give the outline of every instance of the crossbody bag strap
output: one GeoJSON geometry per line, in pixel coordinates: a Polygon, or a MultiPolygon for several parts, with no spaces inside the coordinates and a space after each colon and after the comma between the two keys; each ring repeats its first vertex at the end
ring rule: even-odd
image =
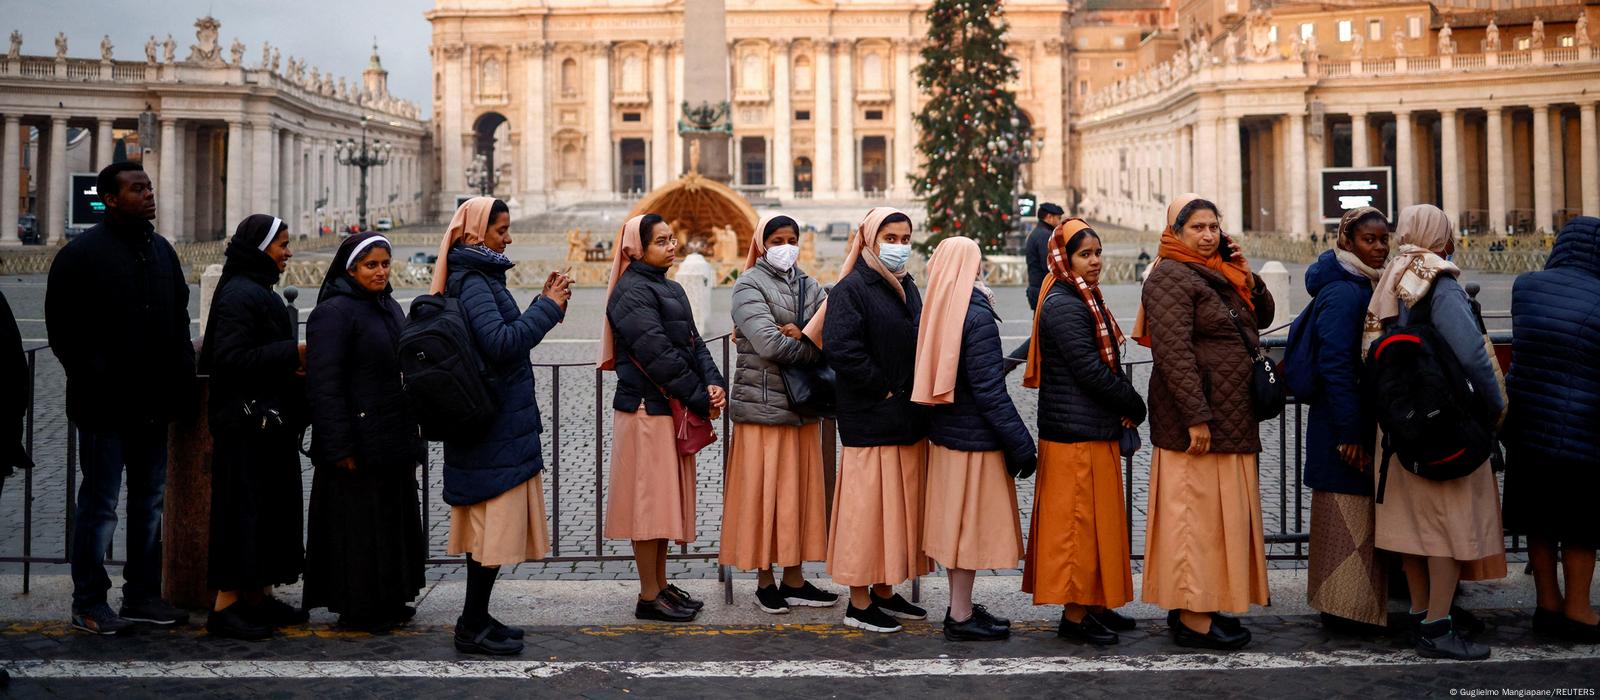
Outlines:
{"type": "Polygon", "coordinates": [[[1252,342],[1243,323],[1239,318],[1235,307],[1229,303],[1224,290],[1214,288],[1227,311],[1228,315],[1234,326],[1245,348],[1253,361],[1260,359],[1262,355],[1259,342],[1252,342]]]}

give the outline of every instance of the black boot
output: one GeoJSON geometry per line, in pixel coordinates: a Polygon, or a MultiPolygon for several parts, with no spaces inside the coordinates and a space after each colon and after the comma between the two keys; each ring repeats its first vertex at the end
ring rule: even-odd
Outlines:
{"type": "Polygon", "coordinates": [[[1086,613],[1080,622],[1073,622],[1063,613],[1058,626],[1057,635],[1062,638],[1084,643],[1101,646],[1117,644],[1120,640],[1119,636],[1114,632],[1108,629],[1104,625],[1094,614],[1086,613]]]}

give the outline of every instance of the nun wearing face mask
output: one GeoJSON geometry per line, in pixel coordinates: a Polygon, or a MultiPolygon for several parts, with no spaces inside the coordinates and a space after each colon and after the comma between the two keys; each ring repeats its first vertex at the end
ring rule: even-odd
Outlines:
{"type": "Polygon", "coordinates": [[[797,222],[787,216],[769,215],[760,222],[751,241],[745,267],[734,289],[732,317],[737,331],[737,363],[731,388],[732,438],[725,489],[720,562],[743,570],[758,570],[757,607],[771,614],[787,613],[791,606],[826,607],[837,603],[838,595],[820,590],[803,579],[802,562],[823,560],[826,555],[826,516],[819,418],[798,414],[785,388],[782,368],[821,363],[822,353],[800,331],[821,305],[825,294],[819,285],[795,265],[799,254],[797,222]],[[781,584],[773,579],[773,564],[784,567],[781,584]]]}

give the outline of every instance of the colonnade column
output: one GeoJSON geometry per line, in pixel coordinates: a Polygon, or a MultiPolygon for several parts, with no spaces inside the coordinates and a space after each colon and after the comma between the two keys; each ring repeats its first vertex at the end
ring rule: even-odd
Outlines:
{"type": "Polygon", "coordinates": [[[1399,111],[1395,112],[1395,170],[1397,211],[1417,202],[1416,185],[1414,134],[1410,112],[1399,111]]]}
{"type": "MultiPolygon", "coordinates": [[[[1582,210],[1584,216],[1600,216],[1600,154],[1597,154],[1596,107],[1594,102],[1584,102],[1580,107],[1580,187],[1582,194],[1582,210]]],[[[8,131],[10,123],[8,119],[8,131]]]]}
{"type": "MultiPolygon", "coordinates": [[[[271,202],[272,190],[272,170],[274,151],[272,142],[273,130],[269,120],[253,125],[251,136],[251,166],[249,206],[251,210],[243,214],[270,212],[272,208],[271,202]]],[[[227,231],[231,232],[241,219],[231,219],[226,222],[227,231]]]]}
{"type": "Polygon", "coordinates": [[[0,162],[0,222],[8,222],[10,226],[0,227],[0,244],[9,245],[18,245],[22,242],[14,234],[14,222],[18,221],[20,214],[18,194],[20,190],[20,141],[21,135],[20,116],[8,113],[4,118],[3,129],[0,133],[0,162]]]}
{"type": "MultiPolygon", "coordinates": [[[[1191,192],[1201,189],[1203,181],[1208,189],[1216,187],[1216,176],[1220,169],[1219,165],[1221,160],[1218,148],[1217,119],[1215,115],[1207,112],[1201,112],[1197,120],[1194,153],[1198,157],[1192,158],[1195,165],[1192,175],[1191,192]],[[1207,163],[1205,167],[1199,166],[1202,162],[1207,163]]],[[[1098,160],[1103,163],[1108,163],[1111,155],[1103,153],[1098,160]]]]}
{"type": "Polygon", "coordinates": [[[908,39],[898,39],[895,44],[894,145],[892,176],[893,180],[889,189],[898,198],[908,198],[912,196],[910,178],[914,148],[914,135],[912,111],[916,93],[913,89],[912,52],[912,41],[908,39]]]}
{"type": "Polygon", "coordinates": [[[464,152],[462,140],[464,131],[463,118],[462,91],[467,78],[463,69],[465,47],[459,44],[452,44],[440,48],[443,55],[443,113],[439,133],[442,153],[441,198],[446,210],[453,210],[454,196],[466,190],[464,152]]]}
{"type": "Polygon", "coordinates": [[[856,196],[860,187],[857,179],[856,148],[854,130],[855,98],[853,92],[853,60],[854,43],[850,39],[839,42],[839,64],[837,76],[839,91],[837,106],[838,132],[837,186],[841,193],[856,196]]]}
{"type": "Polygon", "coordinates": [[[293,158],[290,181],[293,217],[292,224],[298,235],[315,235],[307,228],[308,220],[306,214],[309,207],[306,200],[307,186],[307,154],[304,135],[295,132],[291,140],[291,150],[293,158]]]}
{"type": "Polygon", "coordinates": [[[815,125],[813,168],[813,195],[818,198],[830,198],[834,197],[833,142],[833,119],[832,88],[834,81],[832,62],[832,49],[834,42],[830,37],[813,41],[815,62],[814,85],[814,105],[812,117],[815,125]]]}
{"type": "Polygon", "coordinates": [[[1502,111],[1499,106],[1491,105],[1486,107],[1486,140],[1489,223],[1490,230],[1498,234],[1506,231],[1506,203],[1504,135],[1502,111]]]}
{"type": "MultiPolygon", "coordinates": [[[[538,206],[545,198],[547,169],[546,160],[547,137],[546,130],[546,55],[549,47],[545,41],[522,43],[518,46],[523,61],[524,83],[524,122],[522,132],[522,178],[524,206],[538,206]]],[[[416,179],[409,174],[410,158],[406,155],[402,160],[402,185],[408,188],[416,179]]],[[[410,192],[400,192],[399,202],[411,202],[410,192]]]]}
{"type": "Polygon", "coordinates": [[[793,197],[793,179],[792,130],[793,109],[791,98],[791,54],[792,42],[787,39],[774,40],[775,64],[773,92],[774,106],[772,153],[769,166],[773,175],[771,182],[775,185],[778,199],[787,199],[793,197]]]}
{"type": "Polygon", "coordinates": [[[1224,230],[1237,233],[1244,230],[1241,150],[1240,135],[1240,119],[1235,116],[1227,116],[1223,118],[1222,133],[1221,183],[1224,200],[1221,204],[1224,214],[1222,225],[1224,230]]]}
{"type": "MultiPolygon", "coordinates": [[[[685,73],[683,39],[677,39],[670,42],[673,64],[673,96],[670,102],[670,111],[669,124],[677,117],[679,106],[684,101],[685,91],[684,85],[685,73]]],[[[671,143],[671,157],[672,165],[670,176],[675,178],[685,173],[686,145],[681,137],[675,130],[669,130],[669,139],[671,143]]]]}
{"type": "Polygon", "coordinates": [[[245,125],[239,121],[229,121],[226,151],[226,183],[224,217],[224,231],[230,223],[235,224],[246,216],[247,207],[245,186],[246,174],[245,165],[247,154],[247,148],[245,142],[245,125]]]}
{"type": "Polygon", "coordinates": [[[1369,166],[1370,162],[1369,131],[1367,121],[1367,115],[1363,112],[1355,112],[1350,114],[1351,122],[1351,162],[1353,167],[1363,168],[1369,166]]]}
{"type": "Polygon", "coordinates": [[[1459,227],[1461,211],[1461,183],[1459,160],[1460,140],[1458,128],[1458,115],[1455,109],[1440,109],[1440,116],[1440,164],[1439,171],[1441,187],[1441,207],[1449,218],[1459,227]]]}
{"type": "Polygon", "coordinates": [[[650,65],[651,123],[650,163],[651,167],[650,189],[659,188],[671,180],[669,148],[670,144],[669,123],[673,103],[667,96],[667,78],[668,46],[664,41],[651,42],[649,56],[650,65]]]}
{"type": "Polygon", "coordinates": [[[1533,110],[1533,191],[1535,215],[1534,232],[1553,230],[1553,211],[1551,194],[1551,147],[1549,110],[1547,105],[1534,105],[1533,110]]]}
{"type": "Polygon", "coordinates": [[[1040,161],[1043,166],[1037,174],[1038,182],[1031,188],[1037,192],[1064,192],[1068,181],[1064,173],[1067,120],[1064,116],[1063,92],[1066,81],[1063,71],[1063,58],[1064,46],[1061,38],[1056,37],[1042,42],[1045,57],[1044,68],[1047,78],[1044,86],[1044,118],[1045,122],[1044,145],[1040,161]]]}
{"type": "Polygon", "coordinates": [[[1304,122],[1305,116],[1299,113],[1288,114],[1288,143],[1287,164],[1289,180],[1289,193],[1290,211],[1286,228],[1293,237],[1300,238],[1306,234],[1307,208],[1306,151],[1307,147],[1304,122]]]}
{"type": "Polygon", "coordinates": [[[164,118],[160,120],[160,139],[157,151],[157,159],[160,163],[159,180],[157,184],[157,210],[156,229],[170,241],[186,240],[181,234],[181,220],[178,205],[181,187],[179,173],[181,168],[180,145],[178,140],[175,119],[164,118]]]}
{"type": "MultiPolygon", "coordinates": [[[[1174,190],[1171,194],[1174,198],[1177,194],[1193,191],[1193,159],[1194,137],[1193,126],[1179,127],[1177,172],[1174,190]]],[[[1170,202],[1172,197],[1168,197],[1170,202]]]]}
{"type": "Polygon", "coordinates": [[[97,120],[95,142],[94,141],[95,153],[93,168],[97,171],[111,164],[111,160],[114,156],[113,127],[112,121],[107,118],[101,118],[97,120]]]}
{"type": "Polygon", "coordinates": [[[288,130],[283,130],[278,137],[279,154],[276,180],[279,194],[276,216],[280,217],[291,226],[291,231],[297,235],[303,232],[297,230],[298,213],[295,194],[297,180],[294,176],[294,166],[297,160],[294,134],[288,130]]]}
{"type": "Polygon", "coordinates": [[[1301,191],[1306,199],[1305,214],[1300,223],[1308,234],[1317,235],[1323,231],[1322,216],[1320,209],[1320,199],[1317,193],[1320,188],[1320,174],[1327,162],[1327,145],[1330,134],[1325,117],[1320,117],[1321,122],[1309,122],[1308,137],[1304,143],[1305,153],[1301,191]]]}
{"type": "Polygon", "coordinates": [[[612,169],[611,109],[610,42],[598,41],[591,44],[593,79],[591,124],[590,162],[588,186],[592,193],[609,198],[614,189],[612,169]]]}
{"type": "Polygon", "coordinates": [[[67,117],[55,116],[50,119],[50,140],[48,152],[47,189],[46,207],[41,207],[45,213],[44,230],[46,234],[43,242],[51,244],[59,244],[65,242],[65,230],[68,201],[69,178],[66,161],[66,141],[67,117]]]}

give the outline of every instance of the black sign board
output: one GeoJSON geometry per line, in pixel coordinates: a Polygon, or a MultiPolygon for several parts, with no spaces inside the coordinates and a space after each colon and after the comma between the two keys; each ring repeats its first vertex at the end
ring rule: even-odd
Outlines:
{"type": "Polygon", "coordinates": [[[99,223],[103,220],[106,208],[97,191],[97,173],[71,173],[70,178],[70,202],[68,228],[85,228],[99,223]]]}
{"type": "Polygon", "coordinates": [[[1339,167],[1322,169],[1320,173],[1321,219],[1323,223],[1336,224],[1346,211],[1365,206],[1377,207],[1389,221],[1394,219],[1394,203],[1392,169],[1388,167],[1373,167],[1361,168],[1339,167]]]}

